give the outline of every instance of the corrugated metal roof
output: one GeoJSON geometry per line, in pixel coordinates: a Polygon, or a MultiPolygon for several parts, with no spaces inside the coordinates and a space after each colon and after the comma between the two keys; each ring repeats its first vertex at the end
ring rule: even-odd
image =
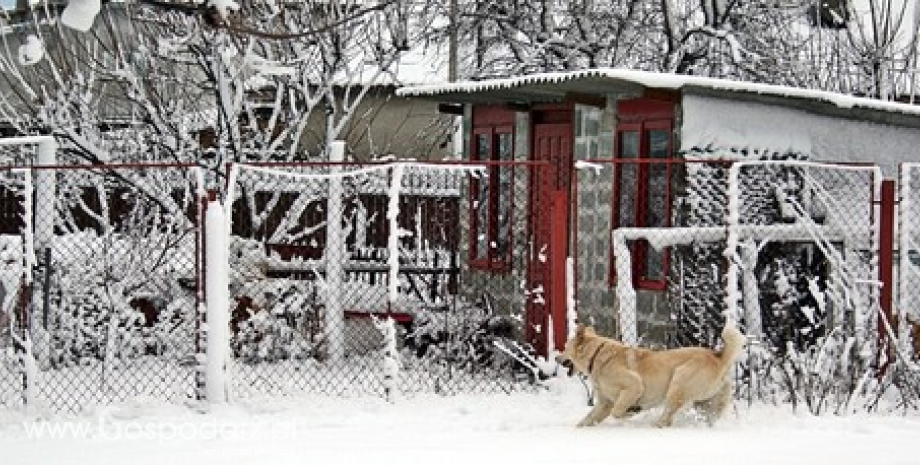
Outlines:
{"type": "Polygon", "coordinates": [[[852,96],[831,92],[703,77],[639,71],[615,68],[600,68],[568,72],[555,72],[486,80],[412,86],[397,89],[397,95],[432,99],[445,102],[468,103],[533,103],[563,101],[571,93],[603,95],[614,92],[640,92],[646,89],[659,89],[724,96],[728,98],[745,98],[797,107],[837,116],[865,118],[869,113],[886,113],[895,117],[883,117],[877,114],[867,119],[911,126],[920,126],[920,106],[852,96]]]}

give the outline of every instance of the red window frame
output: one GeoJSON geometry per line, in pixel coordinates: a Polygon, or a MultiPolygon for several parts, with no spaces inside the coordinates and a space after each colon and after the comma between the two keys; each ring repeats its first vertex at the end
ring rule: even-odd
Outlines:
{"type": "Polygon", "coordinates": [[[511,271],[513,243],[512,227],[513,223],[514,200],[513,195],[514,175],[512,167],[505,163],[513,159],[514,147],[514,131],[513,124],[491,124],[472,128],[470,159],[487,163],[486,176],[472,176],[469,188],[470,227],[469,248],[469,263],[471,268],[496,272],[506,272],[511,271]],[[489,141],[488,153],[481,153],[479,141],[483,136],[489,141]],[[500,140],[503,136],[508,138],[507,151],[502,159],[500,140]],[[480,204],[484,193],[486,202],[485,208],[480,204]]]}
{"type": "MultiPolygon", "coordinates": [[[[671,160],[674,154],[673,117],[662,113],[659,109],[643,114],[641,108],[630,107],[638,113],[621,114],[621,121],[616,128],[615,158],[623,158],[624,133],[638,133],[639,139],[634,163],[617,163],[614,172],[613,198],[611,202],[613,227],[666,227],[671,225],[671,186],[673,167],[669,161],[661,162],[662,157],[651,157],[652,145],[650,134],[654,131],[664,131],[667,136],[667,149],[663,159],[671,160]],[[652,175],[663,167],[664,180],[663,207],[656,222],[650,207],[649,195],[653,192],[652,175]],[[634,171],[636,179],[623,179],[626,170],[634,171]],[[628,218],[622,215],[631,212],[628,218]],[[627,186],[623,182],[633,182],[627,186]]],[[[633,285],[636,289],[666,290],[670,262],[667,247],[658,252],[644,239],[630,244],[633,285]],[[660,262],[660,276],[649,277],[649,259],[656,253],[660,262]]],[[[613,244],[610,245],[610,284],[615,285],[617,280],[613,244]]]]}

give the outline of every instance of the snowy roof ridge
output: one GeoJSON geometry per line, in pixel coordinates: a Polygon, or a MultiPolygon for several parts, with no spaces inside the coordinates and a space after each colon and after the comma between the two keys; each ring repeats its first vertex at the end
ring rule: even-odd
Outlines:
{"type": "Polygon", "coordinates": [[[685,88],[698,88],[785,97],[799,98],[828,103],[840,108],[858,108],[920,116],[920,106],[854,96],[828,91],[790,87],[772,84],[766,84],[707,77],[635,70],[620,68],[595,68],[582,70],[563,72],[550,72],[495,79],[409,86],[397,90],[397,95],[407,97],[417,97],[511,89],[529,85],[566,82],[586,78],[603,78],[627,82],[651,88],[679,90],[685,88]]]}

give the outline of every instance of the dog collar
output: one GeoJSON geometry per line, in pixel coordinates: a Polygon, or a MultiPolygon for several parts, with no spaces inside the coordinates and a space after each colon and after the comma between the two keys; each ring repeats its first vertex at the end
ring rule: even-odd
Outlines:
{"type": "Polygon", "coordinates": [[[599,354],[604,345],[605,344],[601,343],[590,358],[589,363],[587,369],[587,374],[589,375],[592,373],[594,364],[596,358],[599,354]]]}

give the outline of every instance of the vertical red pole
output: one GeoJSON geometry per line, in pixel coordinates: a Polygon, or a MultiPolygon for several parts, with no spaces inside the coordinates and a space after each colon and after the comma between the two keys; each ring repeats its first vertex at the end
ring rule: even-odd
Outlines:
{"type": "Polygon", "coordinates": [[[885,319],[894,330],[896,322],[892,318],[893,313],[894,265],[894,245],[895,199],[895,185],[893,180],[883,180],[881,187],[880,211],[879,258],[879,279],[881,286],[879,297],[879,303],[881,311],[878,322],[878,343],[879,351],[878,356],[881,363],[879,367],[879,374],[884,373],[893,355],[890,345],[890,340],[885,319]]]}
{"type": "Polygon", "coordinates": [[[556,349],[561,349],[565,346],[567,332],[566,285],[568,226],[568,193],[563,190],[555,190],[552,199],[551,242],[549,261],[551,290],[550,295],[550,315],[552,316],[553,344],[556,349]]]}

